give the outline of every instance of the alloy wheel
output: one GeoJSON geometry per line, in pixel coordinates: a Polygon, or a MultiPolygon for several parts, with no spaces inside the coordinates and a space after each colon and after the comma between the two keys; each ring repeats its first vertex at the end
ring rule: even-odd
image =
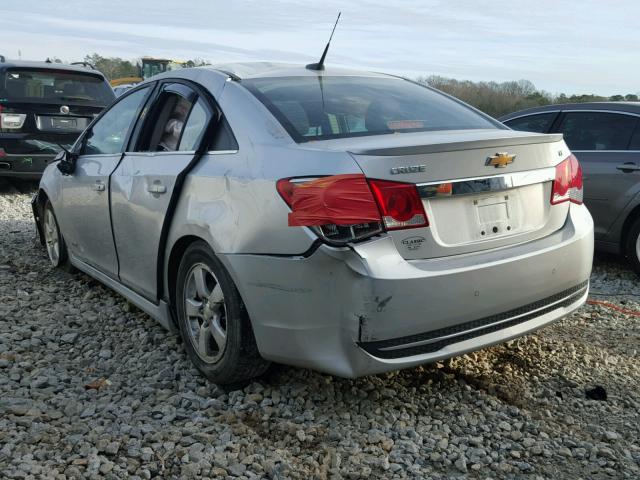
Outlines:
{"type": "Polygon", "coordinates": [[[60,254],[60,248],[58,227],[52,210],[48,207],[45,211],[44,220],[44,233],[47,252],[50,260],[54,267],[59,264],[60,254]]]}
{"type": "Polygon", "coordinates": [[[217,279],[210,268],[201,262],[193,265],[186,276],[183,298],[185,315],[187,320],[187,328],[191,343],[200,359],[207,363],[215,363],[221,358],[225,350],[227,342],[227,316],[223,292],[217,279]]]}

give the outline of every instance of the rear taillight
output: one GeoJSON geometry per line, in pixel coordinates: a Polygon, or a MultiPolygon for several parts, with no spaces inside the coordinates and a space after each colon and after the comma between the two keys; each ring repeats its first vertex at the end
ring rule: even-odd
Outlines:
{"type": "Polygon", "coordinates": [[[428,226],[426,214],[415,184],[406,183],[382,180],[369,180],[370,186],[382,215],[383,222],[387,230],[412,228],[428,226]]]}
{"type": "Polygon", "coordinates": [[[2,107],[0,104],[0,129],[9,129],[13,130],[22,128],[26,119],[26,114],[14,113],[10,113],[4,112],[2,107]]]}
{"type": "Polygon", "coordinates": [[[348,174],[309,179],[282,179],[277,182],[277,190],[291,209],[288,221],[289,226],[305,226],[313,228],[321,238],[335,244],[342,244],[367,238],[386,230],[421,227],[429,225],[415,185],[405,183],[380,180],[368,180],[363,174],[348,174]]]}
{"type": "Polygon", "coordinates": [[[569,201],[576,204],[583,204],[583,190],[582,169],[576,157],[572,154],[556,166],[555,178],[553,182],[551,204],[554,205],[569,201]]]}

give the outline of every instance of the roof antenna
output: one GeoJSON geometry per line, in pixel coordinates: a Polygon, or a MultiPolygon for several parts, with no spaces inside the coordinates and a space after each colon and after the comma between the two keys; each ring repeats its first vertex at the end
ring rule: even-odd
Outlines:
{"type": "Polygon", "coordinates": [[[332,38],[339,20],[341,15],[340,11],[335,23],[331,34],[328,42],[321,57],[319,62],[306,65],[306,69],[313,70],[319,71],[324,70],[324,63],[330,44],[332,38]]]}

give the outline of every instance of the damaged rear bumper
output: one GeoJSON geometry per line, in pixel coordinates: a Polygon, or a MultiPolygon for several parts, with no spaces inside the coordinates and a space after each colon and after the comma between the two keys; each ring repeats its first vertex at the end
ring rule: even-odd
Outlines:
{"type": "Polygon", "coordinates": [[[405,260],[400,256],[391,239],[384,237],[349,248],[339,249],[323,246],[307,257],[282,257],[251,255],[221,255],[238,286],[251,318],[259,350],[264,357],[277,362],[310,368],[346,377],[354,377],[403,368],[451,357],[516,338],[567,315],[586,302],[593,251],[593,223],[586,208],[572,205],[566,224],[562,229],[543,239],[509,247],[448,258],[420,260],[405,260]]]}

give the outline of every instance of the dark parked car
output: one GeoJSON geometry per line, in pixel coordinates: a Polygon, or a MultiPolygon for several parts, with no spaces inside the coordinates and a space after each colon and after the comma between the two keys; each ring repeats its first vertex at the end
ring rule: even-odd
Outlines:
{"type": "Polygon", "coordinates": [[[553,105],[518,111],[499,118],[503,123],[515,130],[545,133],[562,133],[568,146],[578,158],[583,169],[584,181],[584,201],[592,214],[595,224],[596,248],[624,255],[628,257],[636,271],[640,274],[640,103],[624,102],[604,102],[596,103],[553,105]]]}
{"type": "Polygon", "coordinates": [[[70,147],[79,135],[102,110],[114,100],[115,96],[104,75],[87,65],[66,65],[57,63],[12,61],[0,56],[0,176],[8,176],[39,179],[47,163],[61,150],[60,146],[70,147]]]}

